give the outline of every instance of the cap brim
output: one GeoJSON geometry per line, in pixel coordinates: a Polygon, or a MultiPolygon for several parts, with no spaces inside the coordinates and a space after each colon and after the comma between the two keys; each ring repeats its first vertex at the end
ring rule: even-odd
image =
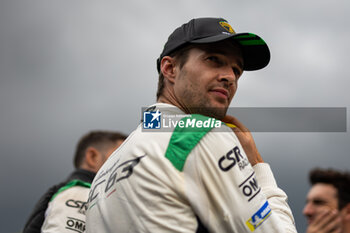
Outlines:
{"type": "Polygon", "coordinates": [[[211,43],[220,41],[228,39],[231,39],[237,42],[240,46],[242,50],[243,57],[244,63],[244,70],[249,71],[261,69],[267,66],[270,60],[270,52],[268,47],[264,40],[258,36],[254,34],[250,33],[239,33],[237,34],[222,34],[204,38],[193,40],[189,43],[211,43]]]}

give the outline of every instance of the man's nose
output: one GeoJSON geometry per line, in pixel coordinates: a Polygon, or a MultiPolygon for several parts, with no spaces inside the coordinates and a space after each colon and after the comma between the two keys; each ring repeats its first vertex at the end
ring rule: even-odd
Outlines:
{"type": "Polygon", "coordinates": [[[303,210],[303,214],[306,216],[309,216],[313,214],[314,210],[314,208],[313,208],[311,203],[307,203],[304,208],[303,210]]]}
{"type": "Polygon", "coordinates": [[[227,82],[231,85],[235,82],[236,82],[237,77],[232,68],[227,66],[228,67],[222,67],[222,69],[220,71],[219,81],[223,81],[227,82]]]}

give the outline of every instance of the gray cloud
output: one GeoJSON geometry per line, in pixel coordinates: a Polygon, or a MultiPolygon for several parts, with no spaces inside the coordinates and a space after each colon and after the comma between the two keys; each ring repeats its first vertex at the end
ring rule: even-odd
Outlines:
{"type": "MultiPolygon", "coordinates": [[[[238,32],[246,31],[256,33],[264,38],[269,45],[272,53],[271,63],[266,69],[256,72],[246,72],[240,80],[238,93],[232,103],[231,107],[344,107],[349,108],[349,83],[347,65],[349,50],[349,20],[348,15],[350,4],[344,0],[331,4],[314,0],[285,2],[277,1],[264,2],[254,1],[237,2],[225,0],[215,1],[180,1],[174,2],[157,0],[147,1],[132,0],[124,3],[108,1],[87,2],[83,1],[26,1],[6,0],[0,2],[0,142],[2,153],[0,168],[1,185],[2,227],[4,232],[15,232],[20,229],[39,196],[51,185],[65,178],[73,168],[71,161],[76,142],[81,135],[92,129],[112,129],[130,133],[139,122],[141,107],[154,103],[157,78],[155,63],[169,34],[176,27],[194,17],[207,16],[218,16],[226,18],[238,32]]],[[[271,164],[280,185],[288,194],[299,231],[304,232],[305,222],[301,212],[308,187],[307,174],[310,168],[317,166],[347,169],[349,162],[349,132],[343,133],[254,133],[256,142],[265,160],[271,164]]]]}

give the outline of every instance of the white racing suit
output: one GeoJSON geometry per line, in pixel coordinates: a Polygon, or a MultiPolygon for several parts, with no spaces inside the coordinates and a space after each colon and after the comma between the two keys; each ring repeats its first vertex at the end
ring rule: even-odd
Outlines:
{"type": "Polygon", "coordinates": [[[173,125],[166,116],[185,115],[178,108],[167,104],[157,104],[145,111],[154,113],[158,110],[162,114],[158,119],[165,119],[162,128],[148,131],[143,128],[148,126],[141,124],[110,157],[97,174],[93,182],[90,190],[86,224],[87,233],[106,232],[130,233],[143,232],[157,233],[172,232],[184,233],[205,232],[216,232],[220,233],[231,232],[241,233],[248,232],[266,232],[271,233],[296,232],[293,216],[287,202],[287,195],[277,186],[273,175],[268,164],[262,163],[251,166],[238,139],[229,127],[214,119],[200,115],[185,118],[168,132],[164,132],[167,124],[173,125]]]}
{"type": "Polygon", "coordinates": [[[42,196],[35,206],[24,227],[23,233],[51,233],[64,232],[69,233],[78,232],[82,233],[85,229],[85,222],[86,202],[88,198],[89,189],[92,181],[96,173],[81,169],[77,169],[64,181],[49,188],[46,193],[42,195],[42,196]]]}
{"type": "Polygon", "coordinates": [[[42,226],[41,231],[43,233],[62,233],[64,232],[71,233],[75,232],[82,233],[85,231],[85,222],[86,202],[88,197],[89,189],[87,185],[85,186],[81,183],[77,185],[74,181],[65,186],[68,189],[63,189],[56,195],[53,196],[52,200],[48,203],[48,208],[45,213],[45,219],[42,226]]]}

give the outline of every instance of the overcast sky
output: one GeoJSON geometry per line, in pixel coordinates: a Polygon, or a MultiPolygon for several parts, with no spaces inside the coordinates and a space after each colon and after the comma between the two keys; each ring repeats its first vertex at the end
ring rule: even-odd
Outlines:
{"type": "MultiPolygon", "coordinates": [[[[2,0],[0,4],[0,143],[1,153],[0,174],[1,196],[0,231],[12,233],[20,230],[36,202],[49,186],[62,180],[73,170],[72,159],[76,143],[81,136],[92,129],[116,130],[129,134],[137,125],[140,119],[141,108],[154,103],[157,83],[156,61],[169,34],[177,27],[195,17],[222,17],[228,20],[236,32],[252,32],[261,36],[269,45],[272,56],[269,66],[261,71],[245,72],[239,82],[239,89],[230,107],[343,107],[348,112],[350,105],[349,82],[350,27],[349,22],[350,2],[343,0],[301,0],[285,1],[181,0],[176,1],[160,0],[97,1],[35,0],[24,1],[2,0]]],[[[295,133],[287,132],[254,133],[256,143],[265,161],[270,163],[280,186],[287,192],[299,232],[304,232],[306,222],[301,213],[309,186],[307,179],[308,171],[315,166],[348,169],[350,162],[350,137],[348,126],[345,132],[326,133],[322,132],[295,133]]]]}

